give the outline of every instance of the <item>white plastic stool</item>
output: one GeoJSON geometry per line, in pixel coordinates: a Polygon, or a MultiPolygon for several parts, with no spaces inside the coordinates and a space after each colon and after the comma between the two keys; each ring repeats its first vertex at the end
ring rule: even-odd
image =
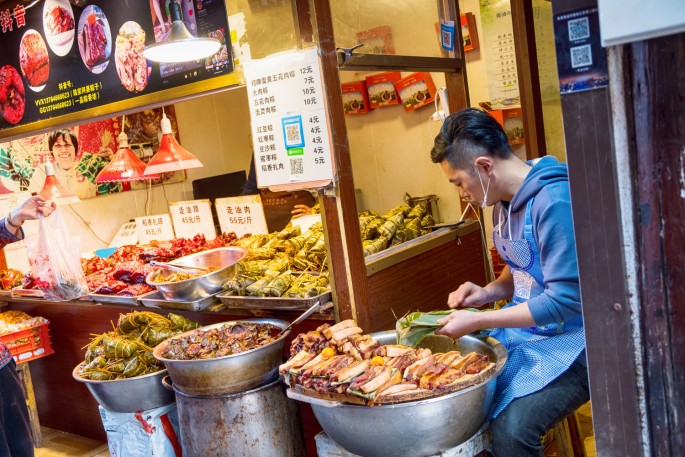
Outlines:
{"type": "MultiPolygon", "coordinates": [[[[476,434],[465,442],[455,447],[429,457],[474,457],[483,451],[487,451],[491,452],[491,436],[488,428],[484,425],[476,434]]],[[[353,454],[347,451],[337,443],[324,432],[320,432],[315,438],[318,457],[360,457],[356,454],[353,454]]]]}

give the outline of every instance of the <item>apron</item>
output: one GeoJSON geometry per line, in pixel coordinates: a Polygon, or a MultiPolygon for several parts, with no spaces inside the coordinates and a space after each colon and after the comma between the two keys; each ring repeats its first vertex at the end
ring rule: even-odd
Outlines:
{"type": "MultiPolygon", "coordinates": [[[[585,343],[582,316],[576,316],[569,321],[527,328],[497,328],[491,331],[489,335],[502,343],[508,350],[508,360],[502,372],[498,377],[495,398],[489,415],[492,420],[513,400],[541,390],[568,369],[585,349],[585,343]]],[[[500,215],[498,226],[493,231],[494,246],[507,263],[513,276],[515,290],[513,299],[505,308],[519,305],[543,293],[545,289],[539,253],[534,237],[531,213],[533,198],[526,205],[524,221],[523,239],[511,239],[510,221],[508,216],[509,232],[509,239],[503,238],[501,234],[504,223],[500,215]]]]}

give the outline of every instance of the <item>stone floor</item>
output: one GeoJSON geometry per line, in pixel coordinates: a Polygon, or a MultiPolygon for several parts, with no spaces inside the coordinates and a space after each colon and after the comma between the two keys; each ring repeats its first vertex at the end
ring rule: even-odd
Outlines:
{"type": "Polygon", "coordinates": [[[45,427],[41,427],[43,442],[43,447],[35,449],[35,457],[61,457],[65,456],[74,457],[110,457],[110,455],[107,444],[102,442],[56,430],[45,427]]]}

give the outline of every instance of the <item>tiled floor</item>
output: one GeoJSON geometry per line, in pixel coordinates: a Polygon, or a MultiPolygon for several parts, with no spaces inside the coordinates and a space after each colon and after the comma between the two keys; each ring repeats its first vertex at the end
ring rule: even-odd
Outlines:
{"type": "Polygon", "coordinates": [[[35,449],[35,457],[62,457],[66,456],[73,457],[111,457],[106,443],[86,438],[60,431],[44,427],[41,427],[43,438],[43,447],[35,449]]]}

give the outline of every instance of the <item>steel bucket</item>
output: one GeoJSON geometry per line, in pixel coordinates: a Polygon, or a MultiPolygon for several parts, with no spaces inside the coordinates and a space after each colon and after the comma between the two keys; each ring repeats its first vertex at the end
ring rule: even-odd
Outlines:
{"type": "Polygon", "coordinates": [[[425,196],[416,197],[412,197],[407,193],[405,193],[405,202],[412,208],[416,205],[420,203],[425,203],[429,212],[433,218],[436,224],[442,222],[440,215],[438,204],[439,197],[434,194],[429,195],[425,196]]]}
{"type": "MultiPolygon", "coordinates": [[[[285,387],[278,379],[267,385],[236,394],[205,396],[188,395],[173,387],[176,395],[177,409],[184,457],[221,457],[230,456],[253,457],[300,457],[305,455],[303,440],[297,405],[284,394],[285,387]]],[[[166,386],[169,378],[165,378],[166,386]]]]}

